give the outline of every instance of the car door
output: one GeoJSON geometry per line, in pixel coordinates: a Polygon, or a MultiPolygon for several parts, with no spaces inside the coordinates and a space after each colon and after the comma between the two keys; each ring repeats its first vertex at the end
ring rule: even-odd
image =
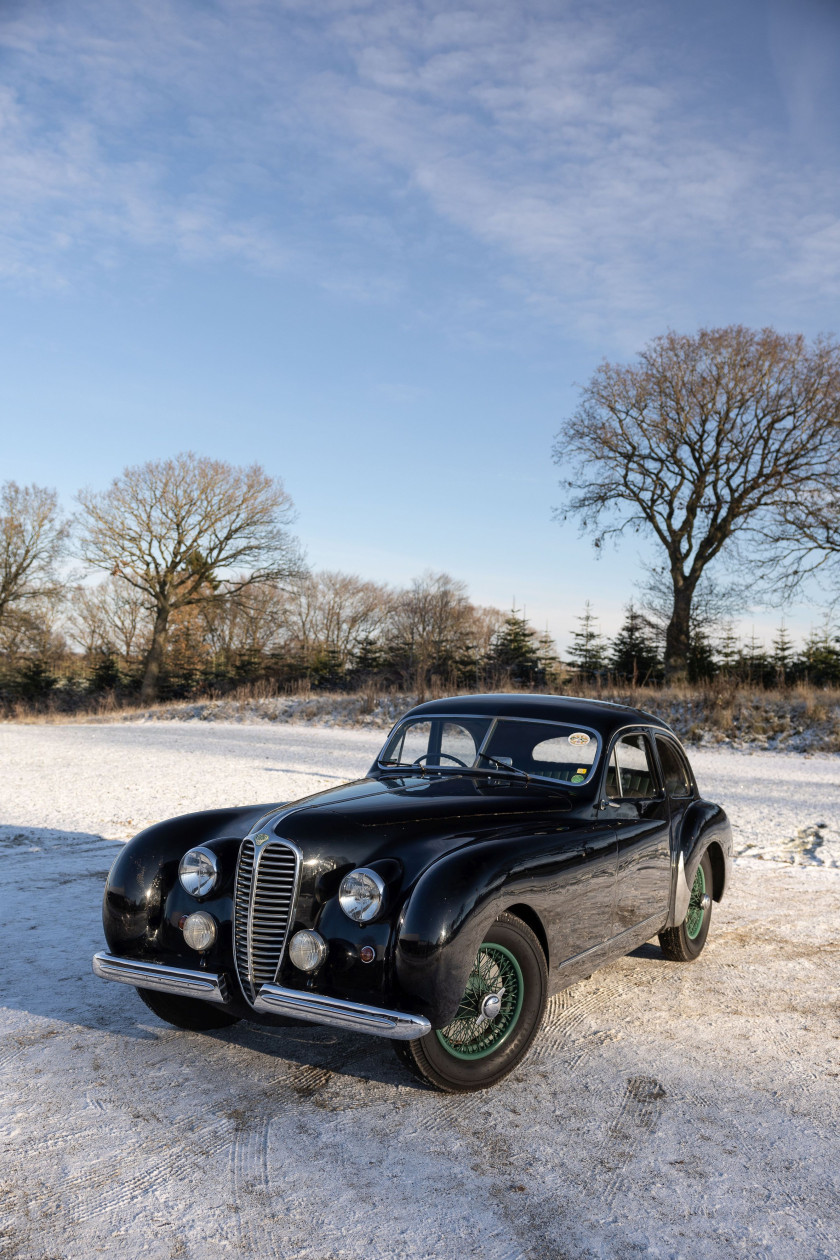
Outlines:
{"type": "Polygon", "coordinates": [[[599,823],[585,828],[571,828],[567,837],[559,835],[552,856],[551,884],[553,889],[550,904],[544,911],[552,922],[553,947],[560,963],[601,945],[611,937],[616,871],[616,838],[612,829],[599,823]]]}
{"type": "Polygon", "coordinates": [[[669,802],[660,785],[649,733],[640,729],[623,732],[617,737],[610,752],[605,783],[605,806],[616,835],[617,855],[613,934],[618,935],[656,916],[665,921],[669,905],[671,882],[671,855],[669,802]]]}

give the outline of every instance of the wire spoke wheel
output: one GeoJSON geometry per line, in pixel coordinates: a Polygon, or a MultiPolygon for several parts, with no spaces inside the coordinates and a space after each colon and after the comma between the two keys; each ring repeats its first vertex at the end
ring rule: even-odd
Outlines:
{"type": "Polygon", "coordinates": [[[702,864],[698,867],[693,883],[689,905],[685,921],[686,934],[690,940],[696,940],[702,928],[705,910],[703,903],[706,891],[705,873],[702,864]]]}
{"type": "Polygon", "coordinates": [[[688,909],[682,922],[666,928],[659,932],[659,940],[664,955],[669,961],[682,962],[692,962],[697,959],[704,948],[710,927],[712,914],[712,896],[715,885],[710,854],[706,850],[698,864],[689,895],[688,909]]]}
{"type": "Polygon", "coordinates": [[[436,1036],[446,1051],[457,1059],[478,1060],[494,1052],[505,1042],[515,1028],[521,1013],[524,996],[524,982],[521,968],[512,952],[500,944],[485,942],[480,947],[458,1011],[450,1024],[436,1032],[436,1036]],[[495,997],[498,1001],[488,1003],[486,999],[495,997]]]}
{"type": "MultiPolygon", "coordinates": [[[[394,1051],[401,1062],[421,1081],[445,1092],[468,1092],[492,1087],[522,1062],[542,1022],[548,991],[547,959],[540,941],[530,925],[506,911],[486,929],[466,979],[460,1002],[445,1026],[435,1027],[419,1039],[393,1042],[394,1051]]],[[[453,1007],[449,1004],[446,1013],[448,1018],[453,1007]]]]}

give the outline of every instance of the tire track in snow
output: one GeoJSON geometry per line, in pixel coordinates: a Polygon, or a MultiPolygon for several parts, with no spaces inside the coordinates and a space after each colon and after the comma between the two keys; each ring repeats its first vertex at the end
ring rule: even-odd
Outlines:
{"type": "Polygon", "coordinates": [[[239,1209],[236,1217],[239,1236],[239,1245],[246,1256],[269,1260],[275,1257],[281,1260],[281,1255],[269,1231],[259,1228],[257,1222],[269,1223],[272,1218],[265,1209],[271,1197],[272,1185],[269,1168],[269,1148],[272,1117],[264,1116],[254,1127],[237,1127],[234,1133],[229,1162],[233,1199],[239,1209]]]}
{"type": "Polygon", "coordinates": [[[634,1156],[638,1154],[640,1141],[648,1138],[655,1132],[662,1118],[662,1103],[666,1096],[666,1091],[660,1082],[652,1076],[634,1076],[629,1078],[616,1118],[609,1127],[606,1139],[602,1143],[596,1155],[598,1162],[609,1171],[609,1175],[599,1195],[605,1210],[609,1211],[624,1186],[626,1171],[634,1156]]]}

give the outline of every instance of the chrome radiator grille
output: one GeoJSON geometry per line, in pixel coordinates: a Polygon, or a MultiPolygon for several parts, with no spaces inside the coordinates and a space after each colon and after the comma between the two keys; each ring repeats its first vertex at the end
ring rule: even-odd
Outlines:
{"type": "Polygon", "coordinates": [[[275,980],[293,917],[300,871],[300,859],[297,850],[285,842],[272,840],[259,844],[249,837],[241,845],[237,869],[234,904],[234,948],[236,968],[243,991],[247,999],[253,1002],[261,985],[275,980]]]}

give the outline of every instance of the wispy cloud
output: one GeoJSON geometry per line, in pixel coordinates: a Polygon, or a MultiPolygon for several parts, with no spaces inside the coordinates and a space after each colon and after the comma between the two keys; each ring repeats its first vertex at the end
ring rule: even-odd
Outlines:
{"type": "Polygon", "coordinates": [[[793,103],[790,125],[774,121],[757,96],[718,75],[713,55],[700,62],[663,20],[669,5],[509,3],[489,0],[455,9],[437,0],[288,0],[219,0],[213,5],[168,0],[29,2],[0,19],[0,40],[7,68],[0,100],[0,270],[18,279],[66,284],[90,269],[112,268],[136,251],[188,260],[234,259],[263,272],[293,269],[365,300],[390,300],[414,276],[461,265],[463,248],[481,253],[490,285],[556,317],[578,323],[675,322],[732,284],[759,300],[828,302],[840,285],[840,180],[832,163],[817,164],[795,139],[805,112],[801,46],[789,68],[776,38],[776,69],[793,103]]]}

